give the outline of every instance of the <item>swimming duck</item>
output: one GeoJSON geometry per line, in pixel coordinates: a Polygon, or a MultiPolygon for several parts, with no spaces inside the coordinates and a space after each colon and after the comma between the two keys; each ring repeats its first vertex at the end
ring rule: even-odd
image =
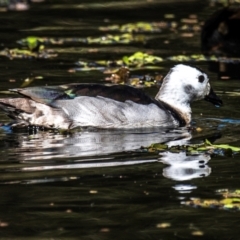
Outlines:
{"type": "Polygon", "coordinates": [[[165,77],[159,91],[156,96],[155,99],[145,94],[142,90],[124,85],[117,85],[109,86],[97,84],[69,84],[57,86],[34,87],[11,89],[10,91],[20,94],[23,97],[15,98],[6,98],[0,99],[0,108],[4,110],[10,118],[15,120],[12,126],[26,126],[30,125],[61,129],[71,129],[77,127],[118,128],[126,128],[163,127],[176,127],[189,125],[191,120],[191,110],[190,103],[196,100],[205,99],[217,105],[221,105],[222,102],[213,91],[210,86],[207,74],[197,68],[186,65],[180,64],[173,67],[165,77]]]}

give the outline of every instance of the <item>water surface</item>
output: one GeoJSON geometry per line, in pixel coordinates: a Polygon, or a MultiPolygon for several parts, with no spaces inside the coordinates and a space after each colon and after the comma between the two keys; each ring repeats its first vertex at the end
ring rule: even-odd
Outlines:
{"type": "MultiPolygon", "coordinates": [[[[0,133],[0,170],[1,174],[0,181],[1,196],[0,201],[0,239],[171,239],[239,239],[239,212],[235,210],[223,210],[216,208],[197,208],[186,206],[182,203],[193,198],[210,199],[221,199],[220,195],[215,192],[221,189],[235,190],[240,188],[239,182],[240,164],[239,154],[230,155],[218,154],[211,155],[207,154],[188,155],[184,152],[166,152],[160,153],[143,151],[141,147],[147,147],[153,143],[162,142],[172,145],[195,143],[202,143],[206,138],[218,144],[222,143],[240,147],[239,79],[219,80],[218,73],[209,71],[209,62],[191,62],[208,72],[213,87],[224,103],[223,107],[217,108],[204,101],[193,103],[193,126],[202,130],[180,129],[175,130],[159,129],[113,131],[89,130],[71,133],[63,133],[52,131],[38,132],[25,129],[16,131],[4,127],[0,133]]],[[[19,47],[17,41],[28,36],[68,38],[76,37],[101,36],[98,27],[140,21],[175,21],[179,23],[191,15],[197,15],[199,25],[221,5],[209,6],[210,1],[122,1],[118,2],[92,1],[66,1],[62,0],[31,4],[31,8],[25,12],[0,12],[1,49],[19,47]],[[172,14],[174,18],[166,18],[165,14],[172,14]]],[[[92,60],[113,59],[139,51],[145,51],[165,58],[171,56],[182,54],[200,54],[200,32],[173,30],[167,28],[158,33],[144,33],[151,39],[143,44],[88,45],[80,43],[47,46],[59,54],[53,59],[10,59],[0,56],[1,97],[11,96],[7,89],[22,86],[29,77],[42,76],[42,79],[34,80],[28,86],[53,85],[74,82],[88,82],[105,83],[105,74],[100,71],[83,71],[71,72],[79,59],[92,60]]],[[[171,61],[163,61],[156,70],[135,70],[133,74],[146,74],[158,72],[163,75],[176,63],[171,61]]],[[[0,112],[1,123],[6,123],[10,120],[0,112]]],[[[156,93],[157,87],[146,89],[153,97],[156,93]]]]}

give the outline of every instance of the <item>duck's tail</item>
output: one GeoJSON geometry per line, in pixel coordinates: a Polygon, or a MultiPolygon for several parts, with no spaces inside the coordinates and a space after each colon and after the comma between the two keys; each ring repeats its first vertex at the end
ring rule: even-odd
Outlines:
{"type": "Polygon", "coordinates": [[[72,122],[68,118],[66,114],[60,109],[56,108],[40,103],[34,101],[28,98],[4,98],[0,100],[0,107],[7,115],[9,117],[15,121],[15,126],[27,126],[31,125],[40,126],[48,128],[62,128],[67,129],[71,126],[72,122]]]}
{"type": "Polygon", "coordinates": [[[17,119],[19,114],[24,112],[27,113],[32,113],[34,110],[30,103],[31,101],[30,99],[22,98],[2,98],[4,99],[0,99],[0,109],[1,109],[11,118],[15,120],[17,119]]]}

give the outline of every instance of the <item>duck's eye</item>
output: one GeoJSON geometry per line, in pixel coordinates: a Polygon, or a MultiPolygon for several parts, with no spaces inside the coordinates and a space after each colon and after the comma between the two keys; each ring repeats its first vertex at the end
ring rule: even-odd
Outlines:
{"type": "Polygon", "coordinates": [[[200,75],[198,78],[198,80],[200,83],[204,82],[205,79],[203,75],[200,75]]]}

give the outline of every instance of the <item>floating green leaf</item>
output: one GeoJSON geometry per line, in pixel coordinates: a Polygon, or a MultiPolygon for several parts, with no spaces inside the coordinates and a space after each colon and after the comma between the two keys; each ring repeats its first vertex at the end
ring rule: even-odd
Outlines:
{"type": "Polygon", "coordinates": [[[111,61],[105,60],[100,60],[95,62],[91,62],[83,61],[81,60],[76,63],[79,67],[79,68],[75,70],[83,71],[90,70],[105,70],[109,68],[113,68],[117,70],[117,69],[122,67],[123,66],[132,67],[130,68],[136,69],[143,68],[147,68],[148,66],[157,68],[156,64],[157,64],[163,61],[164,60],[160,57],[151,55],[146,53],[141,52],[137,52],[130,56],[123,56],[122,59],[115,60],[111,61]]]}
{"type": "Polygon", "coordinates": [[[20,49],[16,48],[12,49],[7,49],[7,48],[1,51],[0,52],[0,56],[5,56],[11,59],[15,59],[16,58],[20,59],[33,58],[53,58],[57,56],[57,54],[50,50],[42,50],[38,52],[33,52],[29,50],[20,49]]]}
{"type": "Polygon", "coordinates": [[[29,50],[34,51],[38,51],[44,49],[44,46],[43,45],[45,41],[44,38],[40,38],[31,36],[29,37],[28,37],[24,39],[19,40],[18,43],[19,43],[27,47],[28,47],[29,50]]]}
{"type": "Polygon", "coordinates": [[[240,210],[240,190],[235,190],[221,189],[216,191],[218,195],[221,195],[222,199],[218,200],[219,199],[206,199],[194,198],[188,201],[183,201],[182,204],[193,207],[211,208],[215,208],[225,210],[240,210]]]}
{"type": "Polygon", "coordinates": [[[218,57],[214,56],[216,55],[209,56],[205,56],[201,54],[196,54],[192,55],[181,55],[171,56],[166,59],[169,60],[177,62],[185,62],[183,61],[191,62],[208,61],[220,62],[231,63],[238,63],[240,62],[240,58],[236,58],[218,57]]]}
{"type": "Polygon", "coordinates": [[[188,61],[192,61],[190,62],[195,61],[219,61],[219,59],[215,56],[208,56],[208,57],[201,54],[198,55],[196,54],[188,56],[186,55],[180,55],[168,57],[168,60],[179,62],[188,61]]]}
{"type": "Polygon", "coordinates": [[[157,143],[153,143],[155,144],[151,144],[148,148],[149,153],[150,152],[157,151],[161,151],[168,150],[169,149],[167,145],[165,144],[157,143]]]}
{"type": "Polygon", "coordinates": [[[235,197],[239,197],[240,199],[240,190],[238,189],[234,190],[224,189],[219,189],[215,192],[219,195],[225,196],[224,197],[224,198],[235,197]]]}
{"type": "Polygon", "coordinates": [[[22,39],[18,41],[17,42],[22,45],[28,47],[28,49],[32,50],[36,49],[40,46],[49,44],[52,45],[61,45],[65,44],[74,43],[95,44],[105,45],[120,44],[127,44],[135,42],[140,42],[144,43],[146,41],[146,37],[143,35],[135,35],[128,33],[124,33],[126,34],[113,35],[109,34],[98,37],[94,37],[76,38],[64,38],[58,37],[60,38],[40,37],[29,37],[22,39]]]}
{"type": "Polygon", "coordinates": [[[123,57],[123,61],[126,65],[131,66],[140,66],[150,64],[155,64],[163,61],[164,60],[160,57],[155,56],[147,54],[148,53],[138,52],[137,52],[132,55],[128,57],[126,56],[123,57]]]}
{"type": "Polygon", "coordinates": [[[240,210],[240,198],[230,198],[221,200],[211,199],[204,199],[196,198],[189,201],[187,201],[181,203],[187,206],[195,207],[210,208],[215,208],[225,210],[240,210]]]}
{"type": "Polygon", "coordinates": [[[34,80],[40,80],[44,78],[41,76],[37,76],[35,77],[30,77],[24,80],[24,81],[21,86],[21,88],[26,87],[31,84],[34,80]]]}
{"type": "MultiPolygon", "coordinates": [[[[175,21],[169,21],[149,22],[141,22],[129,23],[121,25],[115,25],[103,26],[99,27],[100,32],[101,31],[116,31],[120,32],[137,33],[148,33],[146,32],[153,33],[158,33],[163,31],[164,30],[176,30],[192,32],[197,32],[201,31],[201,27],[199,23],[197,18],[195,19],[187,19],[188,24],[187,22],[186,24],[186,19],[182,19],[181,23],[179,23],[175,21]]],[[[165,14],[165,18],[174,18],[175,16],[171,14],[165,14]]]]}
{"type": "Polygon", "coordinates": [[[161,23],[156,23],[142,22],[139,22],[135,23],[130,23],[124,24],[120,26],[121,25],[112,25],[105,27],[100,27],[99,30],[104,31],[113,31],[128,32],[132,33],[133,32],[161,32],[161,23]]]}
{"type": "Polygon", "coordinates": [[[240,147],[236,147],[228,145],[229,144],[211,144],[206,138],[205,143],[205,147],[206,151],[208,149],[222,149],[226,150],[229,149],[233,151],[234,152],[238,152],[240,151],[240,147]]]}
{"type": "Polygon", "coordinates": [[[188,62],[202,61],[235,62],[240,62],[240,58],[224,58],[220,57],[218,58],[215,56],[211,56],[207,57],[203,55],[196,55],[198,54],[188,56],[186,55],[181,55],[169,57],[165,59],[161,58],[163,57],[156,56],[141,52],[137,52],[129,56],[123,56],[122,59],[113,60],[109,61],[110,60],[99,60],[95,62],[82,61],[82,60],[78,61],[77,64],[79,67],[71,70],[72,72],[79,71],[99,70],[102,71],[108,69],[112,69],[116,70],[121,67],[124,66],[131,68],[131,70],[142,69],[159,69],[159,64],[164,61],[169,61],[169,60],[177,62],[189,61],[188,62]]]}
{"type": "Polygon", "coordinates": [[[187,145],[183,145],[168,147],[167,145],[155,143],[146,148],[141,148],[151,152],[156,151],[166,151],[176,152],[185,151],[189,153],[189,154],[193,154],[202,152],[206,152],[210,154],[215,153],[213,154],[218,154],[217,150],[219,149],[225,151],[227,154],[229,149],[232,152],[240,152],[240,147],[237,147],[231,146],[227,144],[222,144],[216,145],[218,144],[211,144],[208,140],[204,140],[206,141],[202,144],[198,144],[194,145],[193,144],[187,145]]]}
{"type": "Polygon", "coordinates": [[[145,32],[158,33],[165,29],[176,29],[188,31],[192,31],[196,32],[201,30],[199,24],[188,24],[184,23],[179,25],[176,21],[161,21],[159,22],[143,22],[129,23],[121,25],[115,25],[103,26],[99,27],[100,32],[101,31],[116,31],[132,33],[143,33],[145,32]]]}

